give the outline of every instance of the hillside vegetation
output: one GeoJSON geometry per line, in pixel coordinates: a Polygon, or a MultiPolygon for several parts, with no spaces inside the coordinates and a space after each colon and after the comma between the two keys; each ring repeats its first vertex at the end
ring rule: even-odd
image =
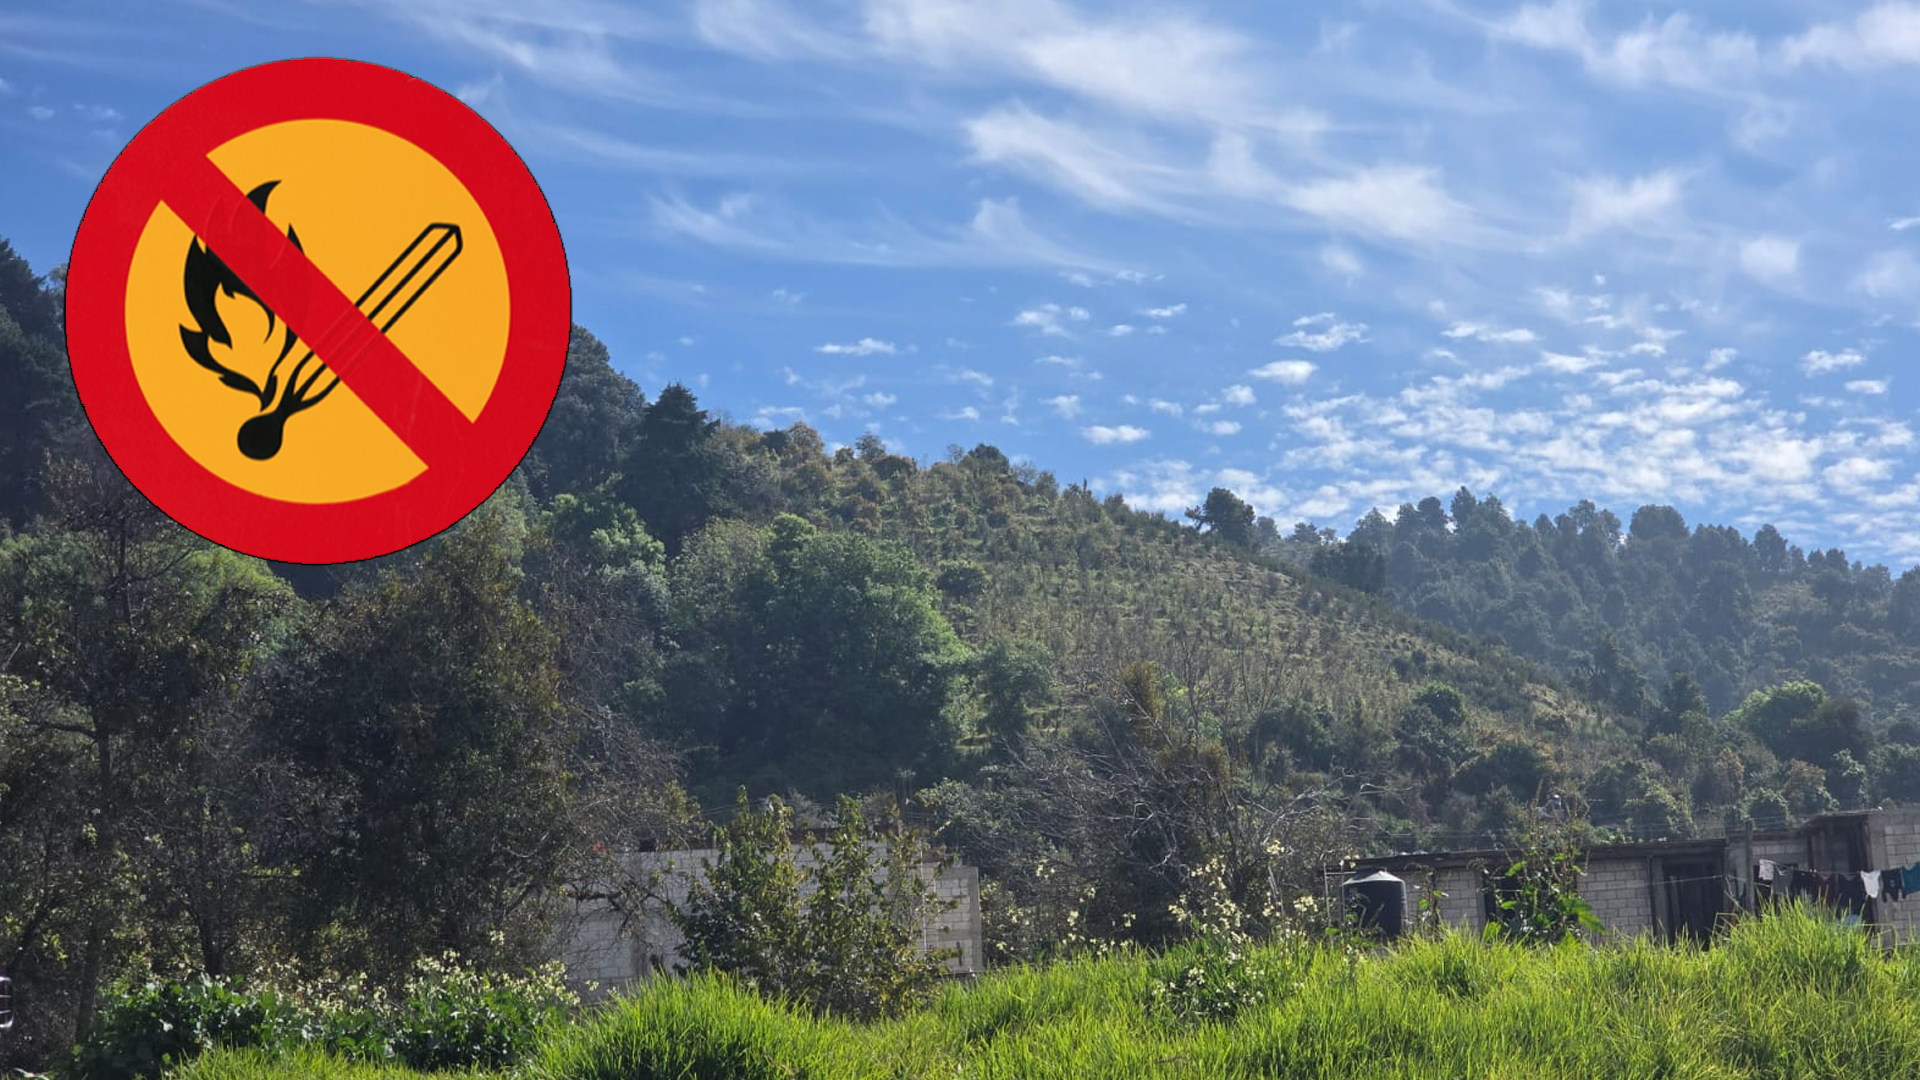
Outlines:
{"type": "MultiPolygon", "coordinates": [[[[1229,491],[1213,491],[1183,525],[977,446],[922,464],[870,437],[831,451],[808,426],[763,432],[713,416],[680,384],[648,394],[616,371],[602,343],[576,327],[558,400],[532,452],[488,504],[442,536],[385,559],[333,568],[269,566],[186,534],[129,487],[86,426],[64,360],[60,282],[37,277],[0,241],[0,444],[0,867],[0,959],[28,1005],[6,1051],[21,1063],[48,1063],[91,1031],[103,1001],[154,974],[245,975],[273,962],[394,983],[443,950],[505,970],[548,959],[554,910],[582,889],[624,903],[646,884],[622,878],[620,851],[701,841],[738,792],[785,795],[810,816],[844,793],[899,806],[981,873],[989,959],[1020,963],[1085,951],[1092,940],[1167,948],[1190,936],[1173,911],[1219,891],[1277,933],[1329,863],[1361,850],[1491,844],[1531,821],[1534,800],[1558,793],[1602,832],[1657,836],[1920,796],[1920,729],[1900,702],[1908,579],[1847,567],[1832,634],[1804,633],[1799,653],[1749,649],[1710,696],[1677,645],[1670,678],[1650,608],[1606,599],[1642,589],[1645,545],[1583,509],[1554,537],[1509,522],[1485,501],[1404,508],[1406,542],[1284,540],[1229,491]],[[1474,558],[1489,550],[1488,583],[1513,579],[1511,612],[1544,611],[1505,638],[1538,660],[1425,620],[1476,610],[1474,558]],[[1582,645],[1594,583],[1611,636],[1582,645]],[[1865,625],[1875,660],[1850,655],[1847,635],[1865,625]],[[1429,568],[1406,578],[1405,546],[1429,568]]],[[[1735,590],[1732,608],[1707,593],[1675,617],[1696,634],[1735,618],[1745,641],[1781,639],[1779,624],[1735,590]]],[[[1794,561],[1791,551],[1771,598],[1839,579],[1835,559],[1794,561]]]]}

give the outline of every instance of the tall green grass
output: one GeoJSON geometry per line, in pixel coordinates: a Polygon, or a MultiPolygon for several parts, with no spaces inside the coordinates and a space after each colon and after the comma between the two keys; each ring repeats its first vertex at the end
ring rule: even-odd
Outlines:
{"type": "MultiPolygon", "coordinates": [[[[1884,952],[1861,932],[1801,911],[1741,922],[1711,949],[1632,944],[1531,949],[1450,935],[1365,954],[1329,945],[1271,946],[1261,1001],[1223,1023],[1183,1024],[1150,1009],[1152,959],[1136,954],[998,972],[970,986],[953,986],[927,1008],[900,1020],[868,1025],[821,1020],[709,978],[654,983],[556,1030],[514,1074],[529,1080],[868,1080],[934,1077],[1007,1080],[1162,1077],[1249,1078],[1695,1078],[1920,1077],[1920,952],[1884,952]]],[[[314,1058],[276,1061],[256,1055],[214,1053],[183,1072],[189,1080],[251,1080],[272,1075],[351,1080],[422,1075],[379,1072],[314,1058]]]]}

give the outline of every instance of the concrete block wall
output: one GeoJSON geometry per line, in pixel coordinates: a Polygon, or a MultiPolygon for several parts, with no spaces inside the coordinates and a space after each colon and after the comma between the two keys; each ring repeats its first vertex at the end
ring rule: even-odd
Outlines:
{"type": "Polygon", "coordinates": [[[1614,937],[1631,937],[1652,932],[1654,928],[1647,861],[1643,858],[1606,860],[1595,858],[1589,861],[1579,891],[1605,929],[1606,935],[1614,937]]]}
{"type": "Polygon", "coordinates": [[[1440,904],[1441,919],[1447,924],[1476,934],[1485,928],[1485,900],[1481,872],[1474,868],[1450,868],[1438,872],[1436,886],[1443,894],[1440,904]]]}
{"type": "MultiPolygon", "coordinates": [[[[1869,817],[1867,829],[1869,850],[1875,869],[1900,868],[1920,861],[1920,807],[1876,812],[1869,817]]],[[[1911,898],[1896,902],[1881,901],[1874,905],[1875,921],[1885,928],[1884,937],[1888,944],[1908,944],[1920,940],[1920,898],[1911,898]]]]}
{"type": "MultiPolygon", "coordinates": [[[[669,971],[684,959],[678,951],[685,940],[667,914],[669,904],[684,904],[695,882],[705,878],[704,866],[720,857],[715,848],[639,854],[629,858],[627,867],[636,880],[652,880],[651,895],[637,912],[621,912],[605,901],[576,902],[558,926],[561,956],[571,982],[580,987],[595,982],[598,993],[611,992],[660,971],[669,971]]],[[[953,904],[929,920],[922,932],[923,950],[957,949],[944,965],[951,974],[973,974],[984,968],[978,868],[956,865],[939,874],[934,863],[920,867],[939,899],[953,904]]],[[[816,862],[808,848],[796,848],[795,861],[805,871],[816,862]]]]}

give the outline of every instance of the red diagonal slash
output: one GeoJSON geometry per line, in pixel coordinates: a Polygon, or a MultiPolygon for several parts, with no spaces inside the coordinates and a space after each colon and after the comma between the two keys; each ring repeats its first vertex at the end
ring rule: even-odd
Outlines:
{"type": "Polygon", "coordinates": [[[429,468],[459,461],[473,438],[473,424],[353,302],[251,202],[234,182],[203,156],[179,160],[165,175],[161,198],[299,337],[429,468]]]}

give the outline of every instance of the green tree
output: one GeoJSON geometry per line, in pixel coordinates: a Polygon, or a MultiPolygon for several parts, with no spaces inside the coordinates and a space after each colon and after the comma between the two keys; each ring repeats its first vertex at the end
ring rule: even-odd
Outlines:
{"type": "Polygon", "coordinates": [[[452,949],[483,960],[528,960],[545,950],[545,903],[561,883],[579,843],[564,762],[568,742],[552,633],[517,594],[521,581],[508,553],[512,521],[484,511],[437,541],[408,576],[389,570],[378,582],[343,594],[302,638],[291,662],[276,680],[272,735],[316,796],[298,866],[303,883],[295,916],[310,957],[337,961],[346,968],[397,976],[417,957],[452,949]],[[495,947],[494,930],[507,931],[505,945],[495,947]]]}
{"type": "Polygon", "coordinates": [[[935,605],[931,577],[903,546],[855,535],[823,533],[798,517],[783,515],[771,526],[765,563],[743,586],[742,601],[751,641],[734,656],[738,686],[722,747],[745,767],[771,770],[761,779],[821,797],[893,781],[904,769],[939,773],[957,735],[948,708],[965,649],[935,605]]]}
{"type": "Polygon", "coordinates": [[[1387,577],[1387,565],[1385,557],[1375,548],[1348,540],[1334,545],[1315,548],[1309,564],[1312,572],[1362,592],[1379,593],[1385,590],[1387,577]]]}
{"type": "Polygon", "coordinates": [[[44,278],[38,277],[5,240],[0,238],[0,387],[6,388],[0,394],[0,522],[23,523],[47,507],[41,485],[46,458],[65,435],[85,425],[65,358],[60,293],[44,278]]]}
{"type": "Polygon", "coordinates": [[[996,639],[975,657],[976,682],[983,705],[982,728],[997,738],[1016,745],[1024,738],[1038,710],[1046,705],[1054,692],[1053,657],[1043,645],[1022,639],[1002,637],[996,639]]]}
{"type": "Polygon", "coordinates": [[[1203,505],[1186,510],[1187,517],[1223,541],[1236,547],[1251,548],[1255,539],[1255,514],[1254,509],[1225,487],[1215,487],[1209,492],[1203,505]]]}
{"type": "Polygon", "coordinates": [[[687,536],[726,507],[727,460],[715,436],[720,421],[710,419],[686,386],[677,383],[668,385],[642,415],[636,437],[622,460],[615,491],[638,512],[650,533],[662,540],[670,554],[678,552],[687,536]]]}
{"type": "Polygon", "coordinates": [[[704,863],[705,878],[696,878],[685,902],[670,909],[670,917],[685,936],[686,969],[726,971],[767,996],[793,1000],[819,1014],[865,1019],[899,1015],[927,1000],[953,952],[922,949],[925,923],[952,904],[940,900],[923,868],[924,840],[892,811],[871,826],[855,799],[840,797],[834,834],[826,845],[808,844],[804,865],[794,842],[794,811],[778,798],[768,798],[764,811],[751,808],[742,789],[733,821],[719,830],[718,859],[704,863]]]}
{"type": "Polygon", "coordinates": [[[279,622],[296,601],[258,562],[211,546],[166,519],[122,477],[96,446],[62,460],[49,471],[45,489],[52,514],[36,528],[0,541],[0,778],[0,856],[10,868],[0,889],[0,954],[23,979],[22,990],[68,1007],[66,1036],[84,1038],[93,1020],[97,992],[135,950],[217,971],[235,962],[256,891],[245,831],[272,818],[252,807],[248,762],[235,760],[239,686],[279,635],[279,622]],[[44,880],[20,878],[37,867],[44,880]]]}
{"type": "Polygon", "coordinates": [[[572,329],[563,377],[546,421],[521,467],[535,496],[543,501],[563,492],[586,493],[610,479],[630,452],[638,435],[646,400],[638,386],[613,368],[607,347],[590,332],[576,325],[572,329]]]}

